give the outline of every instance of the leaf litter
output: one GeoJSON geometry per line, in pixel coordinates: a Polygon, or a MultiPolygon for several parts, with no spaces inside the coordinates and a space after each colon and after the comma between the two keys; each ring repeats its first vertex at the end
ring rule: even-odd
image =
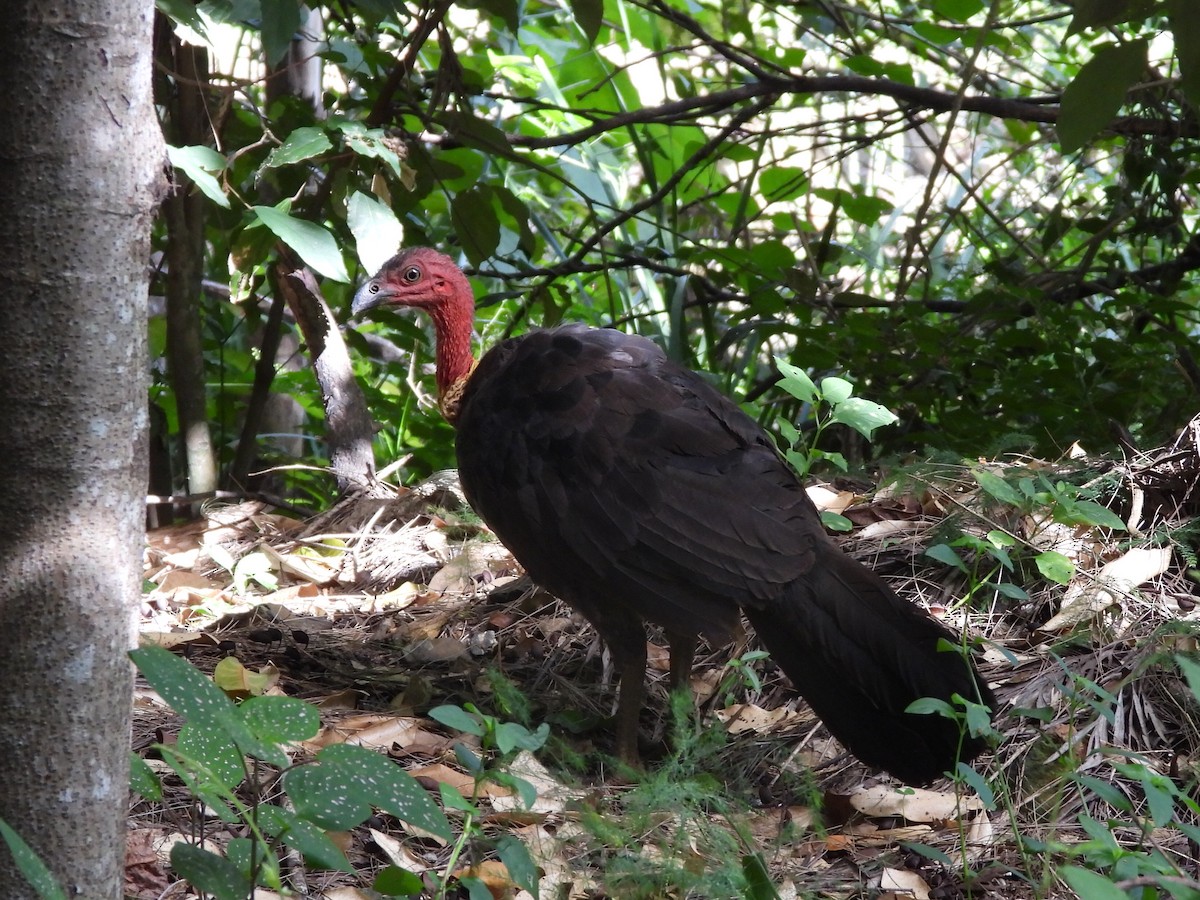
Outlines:
{"type": "MultiPolygon", "coordinates": [[[[518,565],[462,503],[451,473],[390,497],[351,497],[304,523],[252,502],[210,509],[202,520],[155,530],[148,539],[140,641],[181,652],[233,694],[279,693],[312,701],[321,709],[321,733],[293,750],[301,756],[340,742],[387,752],[434,793],[445,782],[470,795],[473,780],[454,755],[455,742],[478,743],[425,717],[432,706],[468,703],[506,719],[493,670],[524,693],[535,724],[552,720],[559,745],[538,756],[523,751],[511,766],[538,791],[530,809],[494,785],[479,796],[489,833],[506,832],[525,842],[542,875],[542,897],[623,897],[618,864],[666,872],[661,896],[718,896],[713,881],[689,877],[713,868],[712,846],[760,855],[781,898],[817,891],[829,896],[1023,897],[1028,889],[1017,833],[1069,843],[1085,839],[1079,817],[1129,821],[1129,813],[1078,787],[1081,772],[1138,803],[1143,789],[1117,764],[1135,758],[1149,771],[1173,776],[1198,752],[1200,710],[1171,656],[1196,651],[1195,536],[1200,453],[1200,416],[1169,447],[1117,461],[1090,458],[1077,448],[1064,461],[990,460],[905,471],[867,500],[848,479],[813,489],[814,501],[855,523],[841,545],[954,628],[966,627],[984,643],[984,674],[1000,698],[995,754],[977,762],[979,781],[912,789],[866,769],[842,751],[768,660],[749,653],[752,637],[698,653],[692,684],[699,708],[672,722],[666,692],[666,641],[651,629],[650,700],[641,727],[660,750],[650,769],[675,767],[723,800],[638,815],[630,811],[641,786],[604,757],[614,693],[605,651],[586,621],[528,582],[518,565]],[[680,763],[667,747],[691,746],[697,759],[680,763]],[[1038,559],[1048,553],[1066,560],[1049,574],[1038,559]]],[[[173,880],[164,854],[188,833],[187,794],[177,785],[162,803],[135,800],[130,812],[129,897],[159,896],[173,880]]],[[[363,885],[390,861],[419,874],[442,872],[448,848],[379,817],[343,839],[363,885]]],[[[173,739],[180,722],[144,687],[135,702],[135,750],[173,739]]],[[[497,858],[464,864],[496,896],[522,897],[497,858]]],[[[315,871],[304,876],[312,895],[351,896],[355,883],[343,874],[315,871]]],[[[1154,837],[1172,859],[1190,858],[1180,831],[1159,828],[1154,837]]],[[[204,838],[216,847],[235,835],[213,820],[204,838]]]]}

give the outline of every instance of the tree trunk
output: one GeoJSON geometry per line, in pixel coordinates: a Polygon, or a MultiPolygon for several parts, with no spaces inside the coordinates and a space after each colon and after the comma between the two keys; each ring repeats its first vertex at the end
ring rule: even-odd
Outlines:
{"type": "MultiPolygon", "coordinates": [[[[140,593],[146,465],[146,314],[150,227],[165,157],[150,93],[153,0],[18,0],[9,5],[0,48],[0,314],[6,335],[0,365],[0,620],[0,814],[46,862],[69,897],[122,897],[132,673],[126,654],[134,641],[133,612],[140,593]]],[[[35,897],[0,844],[0,884],[5,898],[35,897]]]]}
{"type": "MultiPolygon", "coordinates": [[[[175,398],[187,472],[187,494],[203,494],[218,488],[218,465],[208,417],[200,303],[204,253],[205,199],[183,173],[176,173],[177,185],[163,204],[167,231],[166,257],[167,343],[168,372],[175,398]]],[[[165,16],[160,16],[159,64],[172,76],[158,79],[161,95],[156,101],[167,110],[168,136],[174,146],[190,146],[208,143],[211,128],[202,85],[208,80],[207,49],[186,45],[172,32],[165,16]]]]}

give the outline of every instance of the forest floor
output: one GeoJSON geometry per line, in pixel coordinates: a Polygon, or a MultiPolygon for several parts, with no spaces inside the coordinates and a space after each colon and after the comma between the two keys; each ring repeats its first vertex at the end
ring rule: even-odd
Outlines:
{"type": "MultiPolygon", "coordinates": [[[[541,898],[741,897],[1024,898],[1159,896],[1200,897],[1194,763],[1200,732],[1200,708],[1184,674],[1196,643],[1195,531],[1200,445],[1194,424],[1172,446],[1117,462],[1075,453],[1054,464],[1027,459],[921,466],[866,499],[847,481],[811,490],[819,508],[842,514],[854,527],[837,537],[844,550],[879,571],[896,590],[980,642],[982,671],[999,698],[993,752],[975,761],[973,773],[917,791],[865,768],[836,744],[747,633],[735,646],[703,648],[692,675],[693,704],[668,702],[666,641],[650,633],[650,699],[642,719],[645,771],[622,769],[609,756],[614,689],[604,650],[585,621],[528,583],[513,559],[456,499],[448,479],[385,500],[349,499],[316,519],[298,522],[253,502],[210,509],[201,521],[155,530],[149,539],[140,642],[169,648],[211,675],[219,662],[243,681],[235,696],[284,694],[320,708],[320,733],[288,749],[296,764],[337,742],[373,748],[399,762],[435,797],[446,784],[473,798],[478,818],[447,810],[470,840],[446,842],[382,813],[337,840],[356,872],[328,872],[291,860],[284,874],[300,897],[368,898],[375,873],[391,865],[416,874],[427,896],[468,896],[456,882],[474,875],[493,897],[527,897],[529,884],[494,851],[511,834],[529,850],[541,898]],[[523,725],[531,735],[546,721],[550,737],[537,752],[512,748],[502,759],[504,770],[537,792],[522,799],[507,781],[470,772],[471,754],[499,753],[428,716],[446,704],[523,725]]],[[[134,747],[162,776],[164,799],[131,802],[128,897],[195,897],[167,862],[170,847],[186,840],[221,849],[246,832],[213,816],[161,762],[157,744],[171,745],[182,720],[142,681],[135,704],[134,747]]],[[[270,777],[261,776],[254,802],[279,802],[270,777]]]]}

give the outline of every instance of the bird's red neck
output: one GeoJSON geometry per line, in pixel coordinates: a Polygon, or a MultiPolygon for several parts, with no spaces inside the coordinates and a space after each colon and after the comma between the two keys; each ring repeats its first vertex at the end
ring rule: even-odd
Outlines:
{"type": "Polygon", "coordinates": [[[434,324],[436,339],[436,380],[438,389],[439,405],[445,417],[452,425],[456,422],[461,395],[476,363],[471,348],[474,307],[473,298],[468,288],[465,298],[458,298],[454,301],[429,307],[428,311],[434,324]]]}

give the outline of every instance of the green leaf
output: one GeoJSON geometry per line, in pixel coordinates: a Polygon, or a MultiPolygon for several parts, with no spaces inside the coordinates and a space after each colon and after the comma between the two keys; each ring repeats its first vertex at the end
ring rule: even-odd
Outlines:
{"type": "Polygon", "coordinates": [[[204,20],[199,14],[197,6],[194,0],[156,0],[156,8],[173,21],[193,30],[203,39],[208,40],[204,20]]]}
{"type": "Polygon", "coordinates": [[[885,407],[877,403],[858,397],[849,397],[836,405],[829,421],[845,424],[856,430],[866,438],[870,440],[875,429],[879,427],[893,424],[898,421],[898,417],[885,407]]]}
{"type": "Polygon", "coordinates": [[[240,784],[246,774],[242,754],[225,733],[219,728],[188,722],[181,726],[176,744],[178,750],[186,759],[193,760],[205,767],[211,777],[217,779],[226,792],[230,792],[240,784]]]}
{"type": "Polygon", "coordinates": [[[1076,34],[1086,29],[1106,26],[1118,23],[1127,19],[1134,4],[1131,0],[1077,0],[1074,4],[1074,14],[1067,35],[1076,34]]]}
{"type": "Polygon", "coordinates": [[[783,378],[775,383],[788,393],[804,402],[812,404],[817,402],[819,398],[819,393],[814,383],[805,371],[787,362],[779,357],[775,357],[775,363],[783,378]]]}
{"type": "Polygon", "coordinates": [[[282,241],[291,248],[310,266],[325,277],[348,284],[350,278],[334,237],[323,227],[311,222],[295,218],[280,209],[264,206],[253,206],[252,210],[259,220],[282,241]]]}
{"type": "Polygon", "coordinates": [[[1176,654],[1174,658],[1177,665],[1186,678],[1189,688],[1195,697],[1200,701],[1200,662],[1190,657],[1180,654],[1176,654]]]}
{"type": "Polygon", "coordinates": [[[531,894],[535,899],[539,897],[538,891],[540,874],[538,868],[525,844],[513,835],[505,834],[496,839],[496,853],[504,864],[509,876],[515,884],[531,894]]]}
{"type": "Polygon", "coordinates": [[[130,752],[130,789],[146,800],[157,801],[162,799],[162,787],[158,776],[152,768],[136,753],[130,752]]]}
{"type": "Polygon", "coordinates": [[[29,845],[4,820],[0,818],[0,836],[4,841],[13,857],[17,869],[42,900],[67,900],[67,895],[58,885],[50,871],[29,845]]]}
{"type": "Polygon", "coordinates": [[[1168,0],[1169,23],[1174,37],[1175,52],[1179,63],[1181,87],[1195,111],[1200,110],[1200,5],[1193,0],[1168,0]]]}
{"type": "Polygon", "coordinates": [[[774,166],[759,173],[759,188],[764,198],[769,202],[786,202],[794,200],[807,192],[810,182],[808,171],[800,167],[774,166]]]}
{"type": "Polygon", "coordinates": [[[499,245],[501,234],[500,224],[492,202],[493,198],[489,188],[481,185],[459,192],[453,199],[451,209],[451,222],[460,243],[469,261],[478,267],[493,254],[499,245]]]}
{"type": "Polygon", "coordinates": [[[984,0],[934,0],[933,9],[939,15],[959,23],[964,23],[984,9],[984,0]]]}
{"type": "Polygon", "coordinates": [[[315,706],[298,698],[277,696],[256,696],[245,700],[238,708],[238,712],[250,730],[262,741],[278,744],[308,740],[316,736],[320,729],[320,714],[315,706]]]}
{"type": "Polygon", "coordinates": [[[321,750],[315,763],[293,769],[285,775],[285,786],[298,814],[326,828],[345,830],[364,821],[374,806],[413,826],[447,840],[452,840],[451,828],[443,813],[417,781],[395,762],[376,752],[354,745],[336,745],[321,750]]]}
{"type": "Polygon", "coordinates": [[[1074,565],[1068,557],[1056,551],[1046,551],[1035,556],[1035,563],[1040,573],[1050,580],[1063,585],[1068,585],[1072,579],[1075,569],[1074,565]]]}
{"type": "Polygon", "coordinates": [[[570,4],[575,20],[583,34],[589,46],[595,43],[603,21],[603,0],[570,0],[570,4]]]}
{"type": "Polygon", "coordinates": [[[1081,69],[1065,90],[1062,97],[1057,128],[1063,152],[1072,152],[1080,148],[1112,122],[1125,102],[1128,90],[1144,76],[1147,62],[1147,40],[1137,40],[1125,44],[1102,46],[1081,69]]]}
{"type": "Polygon", "coordinates": [[[261,0],[261,34],[265,59],[269,66],[278,65],[285,57],[290,47],[291,42],[301,24],[301,13],[297,0],[261,0]]]}
{"type": "Polygon", "coordinates": [[[425,887],[420,877],[414,873],[395,866],[388,866],[380,871],[376,876],[372,884],[372,889],[384,895],[407,897],[422,893],[425,887]]]}
{"type": "Polygon", "coordinates": [[[167,153],[171,164],[186,174],[203,194],[223,208],[230,209],[230,203],[215,175],[225,170],[227,162],[224,156],[209,147],[199,145],[182,147],[167,146],[167,153]]]}
{"type": "Polygon", "coordinates": [[[1079,500],[1069,504],[1070,510],[1069,514],[1070,524],[1085,524],[1119,531],[1123,531],[1127,529],[1126,523],[1115,513],[1106,507],[1093,501],[1079,500]]]}
{"type": "Polygon", "coordinates": [[[1128,894],[1116,885],[1108,878],[1094,871],[1076,866],[1064,866],[1058,870],[1059,874],[1076,893],[1080,897],[1089,900],[1129,900],[1128,894]]]}
{"type": "Polygon", "coordinates": [[[369,129],[359,121],[332,119],[329,124],[341,132],[347,147],[362,157],[378,159],[388,165],[396,176],[408,189],[412,189],[412,173],[403,165],[397,152],[392,148],[390,139],[382,129],[369,129]]]}
{"type": "Polygon", "coordinates": [[[742,857],[742,871],[746,884],[745,900],[779,900],[779,896],[771,880],[764,860],[761,853],[756,852],[742,857]]]}
{"type": "Polygon", "coordinates": [[[846,517],[828,510],[824,510],[820,512],[821,525],[828,530],[841,533],[847,533],[851,531],[853,527],[853,522],[846,517]]]}
{"type": "Polygon", "coordinates": [[[272,150],[263,165],[267,168],[295,164],[319,155],[332,147],[332,143],[323,130],[312,126],[304,126],[293,131],[280,146],[272,150]]]}
{"type": "Polygon", "coordinates": [[[822,398],[825,402],[835,406],[847,400],[852,396],[854,387],[852,383],[842,378],[831,376],[823,379],[820,386],[820,391],[822,398]]]}
{"type": "Polygon", "coordinates": [[[245,900],[252,888],[250,881],[231,861],[194,845],[177,842],[170,851],[171,868],[194,888],[211,894],[220,900],[245,900]]]}
{"type": "Polygon", "coordinates": [[[146,647],[131,651],[129,655],[148,682],[172,708],[198,727],[209,727],[218,729],[228,736],[241,751],[273,764],[286,764],[286,758],[279,749],[262,743],[245,726],[231,701],[215,684],[192,665],[160,647],[146,647]]]}
{"type": "Polygon", "coordinates": [[[262,805],[259,809],[259,824],[268,835],[279,839],[302,854],[310,862],[326,869],[353,873],[353,867],[345,855],[322,829],[296,815],[290,811],[274,805],[262,805]]]}
{"type": "Polygon", "coordinates": [[[365,270],[370,273],[377,272],[385,262],[397,252],[403,240],[403,226],[390,207],[369,195],[356,191],[350,197],[347,207],[347,221],[356,242],[356,253],[365,270]]]}
{"type": "Polygon", "coordinates": [[[1011,485],[1000,476],[988,470],[972,466],[971,473],[975,481],[984,492],[996,500],[1014,507],[1021,507],[1023,500],[1022,495],[1011,485]]]}
{"type": "Polygon", "coordinates": [[[475,736],[481,737],[486,733],[486,729],[476,716],[455,705],[442,705],[429,710],[428,716],[438,722],[457,731],[475,736]]]}
{"type": "Polygon", "coordinates": [[[931,547],[925,551],[925,555],[937,561],[953,567],[965,573],[968,572],[968,568],[960,556],[953,548],[946,544],[942,543],[931,547]]]}

